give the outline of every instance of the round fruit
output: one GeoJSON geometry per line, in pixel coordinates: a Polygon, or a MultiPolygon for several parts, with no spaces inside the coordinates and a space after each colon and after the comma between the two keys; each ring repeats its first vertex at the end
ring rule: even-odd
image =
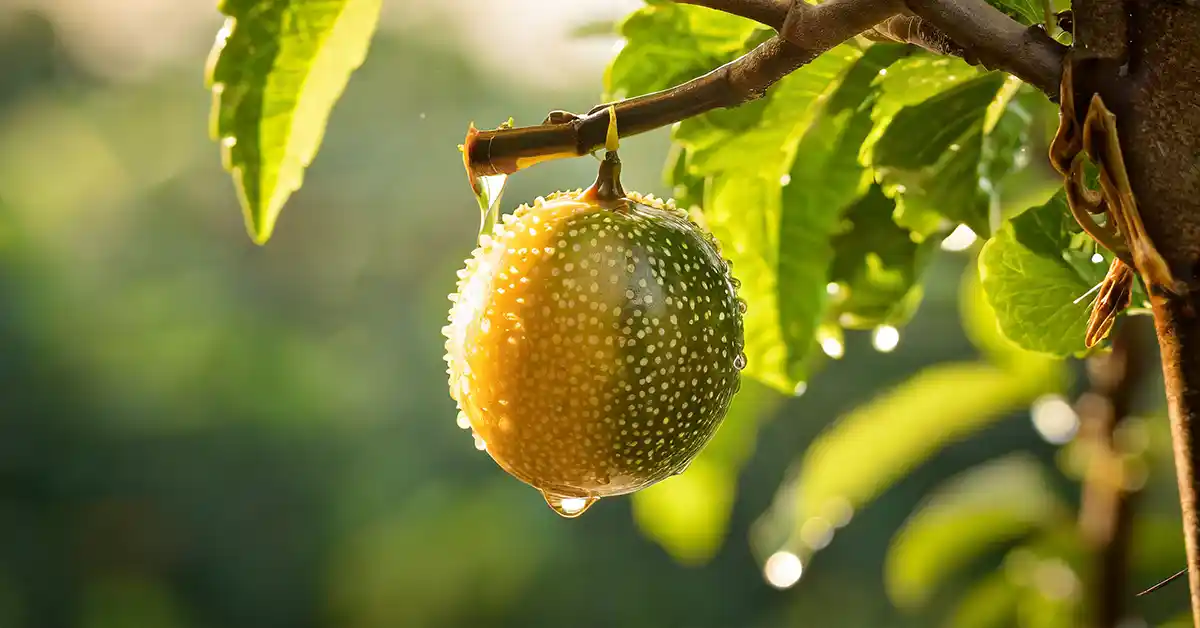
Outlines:
{"type": "Polygon", "coordinates": [[[490,237],[484,236],[460,277],[445,333],[451,393],[477,436],[477,441],[505,471],[541,491],[561,515],[577,514],[600,497],[630,493],[681,472],[713,436],[739,387],[743,357],[742,303],[736,295],[737,284],[714,239],[671,203],[621,190],[611,163],[588,190],[552,194],[516,209],[490,237]]]}

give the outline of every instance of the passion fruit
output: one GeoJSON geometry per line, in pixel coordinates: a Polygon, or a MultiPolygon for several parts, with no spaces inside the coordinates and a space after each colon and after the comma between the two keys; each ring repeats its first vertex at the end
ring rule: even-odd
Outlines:
{"type": "Polygon", "coordinates": [[[715,434],[740,384],[740,371],[745,365],[742,316],[745,306],[736,293],[738,285],[714,238],[671,202],[622,190],[619,180],[619,160],[610,152],[595,183],[587,189],[555,193],[518,208],[480,242],[462,270],[445,332],[450,391],[478,442],[503,470],[542,492],[548,503],[564,516],[576,516],[601,497],[632,493],[683,471],[715,434]]]}

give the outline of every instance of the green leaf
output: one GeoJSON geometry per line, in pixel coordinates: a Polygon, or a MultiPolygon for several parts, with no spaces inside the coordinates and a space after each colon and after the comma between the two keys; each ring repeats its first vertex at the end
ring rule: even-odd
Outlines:
{"type": "Polygon", "coordinates": [[[1078,246],[1080,229],[1067,208],[1064,194],[1060,193],[1042,206],[1028,210],[1005,225],[982,249],[978,259],[981,284],[988,303],[995,311],[1000,329],[1006,338],[1027,350],[1058,356],[1068,356],[1085,351],[1084,338],[1091,298],[1084,295],[1103,279],[1108,267],[1104,261],[1097,263],[1090,261],[1092,251],[1078,246]]]}
{"type": "MultiPolygon", "coordinates": [[[[878,90],[872,84],[879,71],[899,59],[904,49],[898,46],[873,46],[847,73],[841,85],[816,116],[800,142],[782,194],[780,237],[779,275],[787,280],[779,285],[779,307],[784,340],[791,358],[788,365],[790,380],[798,381],[806,377],[805,362],[813,349],[817,330],[829,305],[827,286],[839,269],[837,262],[850,246],[866,243],[859,235],[841,233],[844,211],[854,212],[864,201],[855,199],[869,189],[869,174],[858,160],[859,148],[873,128],[871,114],[878,90]]],[[[890,213],[883,218],[891,224],[890,213]]]]}
{"type": "Polygon", "coordinates": [[[853,49],[828,56],[811,75],[798,74],[797,81],[769,98],[765,113],[750,130],[729,131],[710,126],[701,145],[679,141],[684,150],[674,163],[673,180],[678,190],[690,196],[698,180],[706,180],[703,221],[721,243],[723,252],[734,264],[735,274],[744,282],[740,292],[747,302],[746,333],[747,375],[790,394],[806,375],[806,362],[812,352],[814,332],[823,315],[829,268],[833,253],[829,240],[837,233],[839,213],[865,189],[869,176],[857,160],[859,146],[872,128],[873,81],[879,70],[899,57],[900,47],[872,47],[865,55],[853,49]],[[828,95],[814,108],[800,102],[798,85],[815,84],[818,77],[828,95]],[[784,108],[802,106],[803,126],[781,114],[784,108]],[[786,187],[772,164],[785,165],[794,154],[786,187]],[[737,162],[707,151],[719,147],[734,154],[750,150],[737,162]],[[756,157],[757,145],[770,136],[772,148],[756,157]],[[828,73],[833,66],[843,68],[844,73],[831,77],[828,73]]]}
{"type": "Polygon", "coordinates": [[[893,218],[895,202],[884,195],[879,185],[875,185],[846,212],[844,219],[845,229],[834,238],[833,247],[836,252],[828,279],[839,287],[834,299],[833,315],[844,328],[868,329],[887,324],[898,326],[907,322],[915,312],[923,294],[918,281],[937,244],[934,239],[918,243],[912,232],[896,224],[893,218]]]}
{"type": "Polygon", "coordinates": [[[1027,351],[1007,339],[1000,330],[998,320],[994,310],[988,302],[981,286],[978,269],[969,265],[964,270],[959,292],[961,321],[964,331],[974,346],[994,364],[1010,369],[1023,369],[1025,363],[1047,361],[1044,355],[1027,351]]]}
{"type": "Polygon", "coordinates": [[[778,275],[780,191],[778,182],[754,176],[711,177],[705,190],[702,223],[721,244],[722,254],[733,263],[733,273],[742,282],[738,293],[748,303],[744,319],[745,351],[747,359],[745,374],[782,391],[789,391],[796,384],[788,376],[789,356],[783,339],[779,309],[779,279],[778,275]]]}
{"type": "Polygon", "coordinates": [[[880,97],[873,113],[877,126],[864,150],[869,148],[881,136],[896,114],[905,107],[916,105],[946,90],[982,75],[980,70],[955,57],[948,57],[917,50],[905,58],[892,65],[879,75],[876,82],[880,90],[880,97]]]}
{"type": "Polygon", "coordinates": [[[630,15],[620,25],[620,32],[626,43],[607,68],[605,78],[606,99],[612,100],[645,94],[667,88],[702,75],[736,58],[749,49],[751,36],[761,27],[750,20],[702,7],[661,1],[653,1],[630,15]]]}
{"type": "Polygon", "coordinates": [[[895,115],[874,147],[870,159],[887,193],[897,201],[897,222],[924,237],[962,223],[984,236],[990,233],[988,198],[979,185],[978,169],[982,153],[985,122],[989,108],[1004,84],[1004,75],[992,73],[961,83],[917,104],[903,108],[895,115]]]}
{"type": "Polygon", "coordinates": [[[990,204],[989,215],[1005,221],[1031,207],[1043,205],[1062,188],[1062,178],[1051,166],[1045,152],[1058,127],[1058,109],[1042,92],[1024,84],[1019,84],[1012,98],[1007,101],[994,126],[984,137],[979,168],[980,185],[987,195],[990,204]]]}
{"type": "Polygon", "coordinates": [[[730,409],[713,439],[683,474],[671,478],[632,495],[633,516],[643,533],[657,542],[678,562],[688,565],[698,565],[708,562],[718,551],[727,531],[736,492],[737,478],[742,466],[752,455],[759,426],[780,404],[784,398],[765,386],[748,379],[735,397],[730,409]]]}
{"type": "Polygon", "coordinates": [[[973,628],[1008,628],[1017,624],[1017,610],[1020,592],[1005,572],[999,572],[987,576],[972,586],[959,602],[946,624],[946,628],[958,628],[966,626],[973,628]]]}
{"type": "Polygon", "coordinates": [[[364,62],[379,17],[381,0],[329,0],[318,2],[299,0],[224,0],[219,9],[229,17],[212,50],[208,80],[214,95],[212,135],[221,142],[226,168],[232,173],[251,236],[261,245],[270,238],[280,212],[290,195],[301,187],[305,168],[313,161],[321,142],[330,112],[344,90],[352,72],[364,62]]]}
{"type": "Polygon", "coordinates": [[[764,98],[735,108],[719,110],[684,120],[676,128],[672,139],[690,150],[688,166],[693,173],[706,175],[727,172],[743,172],[778,179],[787,172],[798,141],[817,112],[820,96],[833,93],[844,74],[863,54],[861,50],[844,43],[825,53],[781,80],[769,90],[764,98]]]}
{"type": "Polygon", "coordinates": [[[974,468],[951,480],[932,495],[908,520],[893,540],[885,562],[885,581],[891,601],[903,608],[914,608],[925,604],[937,590],[973,559],[1002,543],[1011,542],[1069,516],[1069,510],[1053,492],[1039,463],[1025,454],[1016,454],[974,468]]]}
{"type": "Polygon", "coordinates": [[[1043,6],[1043,0],[989,0],[989,3],[1020,22],[1027,25],[1041,24],[1045,22],[1045,12],[1043,6]]]}
{"type": "Polygon", "coordinates": [[[767,518],[793,522],[792,543],[805,541],[801,531],[811,519],[837,520],[836,513],[860,508],[942,447],[987,426],[1009,412],[1025,406],[1041,395],[1062,389],[1065,377],[1060,363],[1039,359],[1022,364],[1020,369],[1001,369],[982,363],[948,363],[932,366],[838,420],[814,441],[806,453],[795,481],[782,488],[778,510],[767,518]]]}

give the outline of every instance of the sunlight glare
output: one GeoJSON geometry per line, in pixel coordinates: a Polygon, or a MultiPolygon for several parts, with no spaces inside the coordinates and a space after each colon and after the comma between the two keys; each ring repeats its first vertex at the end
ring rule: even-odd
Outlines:
{"type": "Polygon", "coordinates": [[[1031,418],[1034,426],[1043,439],[1052,444],[1060,445],[1071,441],[1079,429],[1079,417],[1070,404],[1062,397],[1058,395],[1046,395],[1035,401],[1031,409],[1031,418]]]}
{"type": "Polygon", "coordinates": [[[951,234],[944,239],[940,245],[942,250],[954,252],[965,250],[977,241],[977,234],[966,225],[959,225],[951,234]]]}
{"type": "Polygon", "coordinates": [[[770,585],[779,589],[786,589],[795,585],[801,577],[803,572],[803,566],[799,557],[791,552],[779,551],[769,557],[764,566],[764,577],[770,585]]]}
{"type": "Polygon", "coordinates": [[[900,339],[900,335],[898,329],[889,325],[884,325],[874,329],[872,341],[874,347],[878,352],[887,353],[892,351],[898,346],[900,339]]]}

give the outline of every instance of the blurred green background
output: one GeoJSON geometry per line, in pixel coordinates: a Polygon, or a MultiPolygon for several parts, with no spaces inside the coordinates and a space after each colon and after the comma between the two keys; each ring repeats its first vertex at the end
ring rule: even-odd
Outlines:
{"type": "MultiPolygon", "coordinates": [[[[959,286],[971,252],[938,254],[920,311],[893,353],[876,352],[867,333],[848,336],[843,359],[829,363],[798,398],[770,398],[730,470],[736,488],[727,527],[668,493],[634,514],[634,499],[606,499],[577,521],[555,517],[537,493],[503,473],[455,424],[455,407],[446,392],[441,334],[457,270],[472,248],[479,220],[457,150],[468,124],[537,123],[549,109],[587,110],[597,99],[612,40],[570,41],[570,29],[592,19],[618,19],[636,3],[591,2],[578,13],[514,0],[475,12],[473,2],[393,1],[369,57],[333,114],[323,147],[268,247],[250,244],[229,178],[207,133],[209,98],[202,81],[207,49],[222,20],[210,3],[56,1],[0,4],[0,594],[0,628],[391,627],[395,626],[866,627],[938,625],[942,606],[908,614],[897,611],[884,590],[884,557],[896,531],[931,489],[980,461],[1021,450],[1053,466],[1060,449],[1039,436],[1026,407],[939,451],[864,509],[810,562],[796,586],[780,591],[763,579],[765,550],[750,541],[811,441],[835,420],[926,365],[979,356],[961,327],[959,286]]],[[[1145,586],[1183,564],[1170,459],[1162,456],[1150,472],[1132,579],[1145,586]]],[[[589,184],[596,164],[586,158],[540,166],[511,179],[505,208],[547,192],[589,184]]],[[[660,176],[669,140],[662,131],[624,143],[626,187],[669,196],[660,176]]],[[[1185,585],[1136,602],[1153,622],[1186,609],[1185,585]]],[[[1055,489],[1074,504],[1079,488],[1061,476],[1055,489]]],[[[1159,413],[1158,382],[1150,382],[1145,411],[1159,413]]],[[[1153,443],[1165,443],[1165,419],[1153,413],[1153,443]]],[[[865,448],[849,465],[867,464],[877,452],[865,448]]],[[[985,560],[971,568],[976,575],[1001,568],[985,560]]]]}

